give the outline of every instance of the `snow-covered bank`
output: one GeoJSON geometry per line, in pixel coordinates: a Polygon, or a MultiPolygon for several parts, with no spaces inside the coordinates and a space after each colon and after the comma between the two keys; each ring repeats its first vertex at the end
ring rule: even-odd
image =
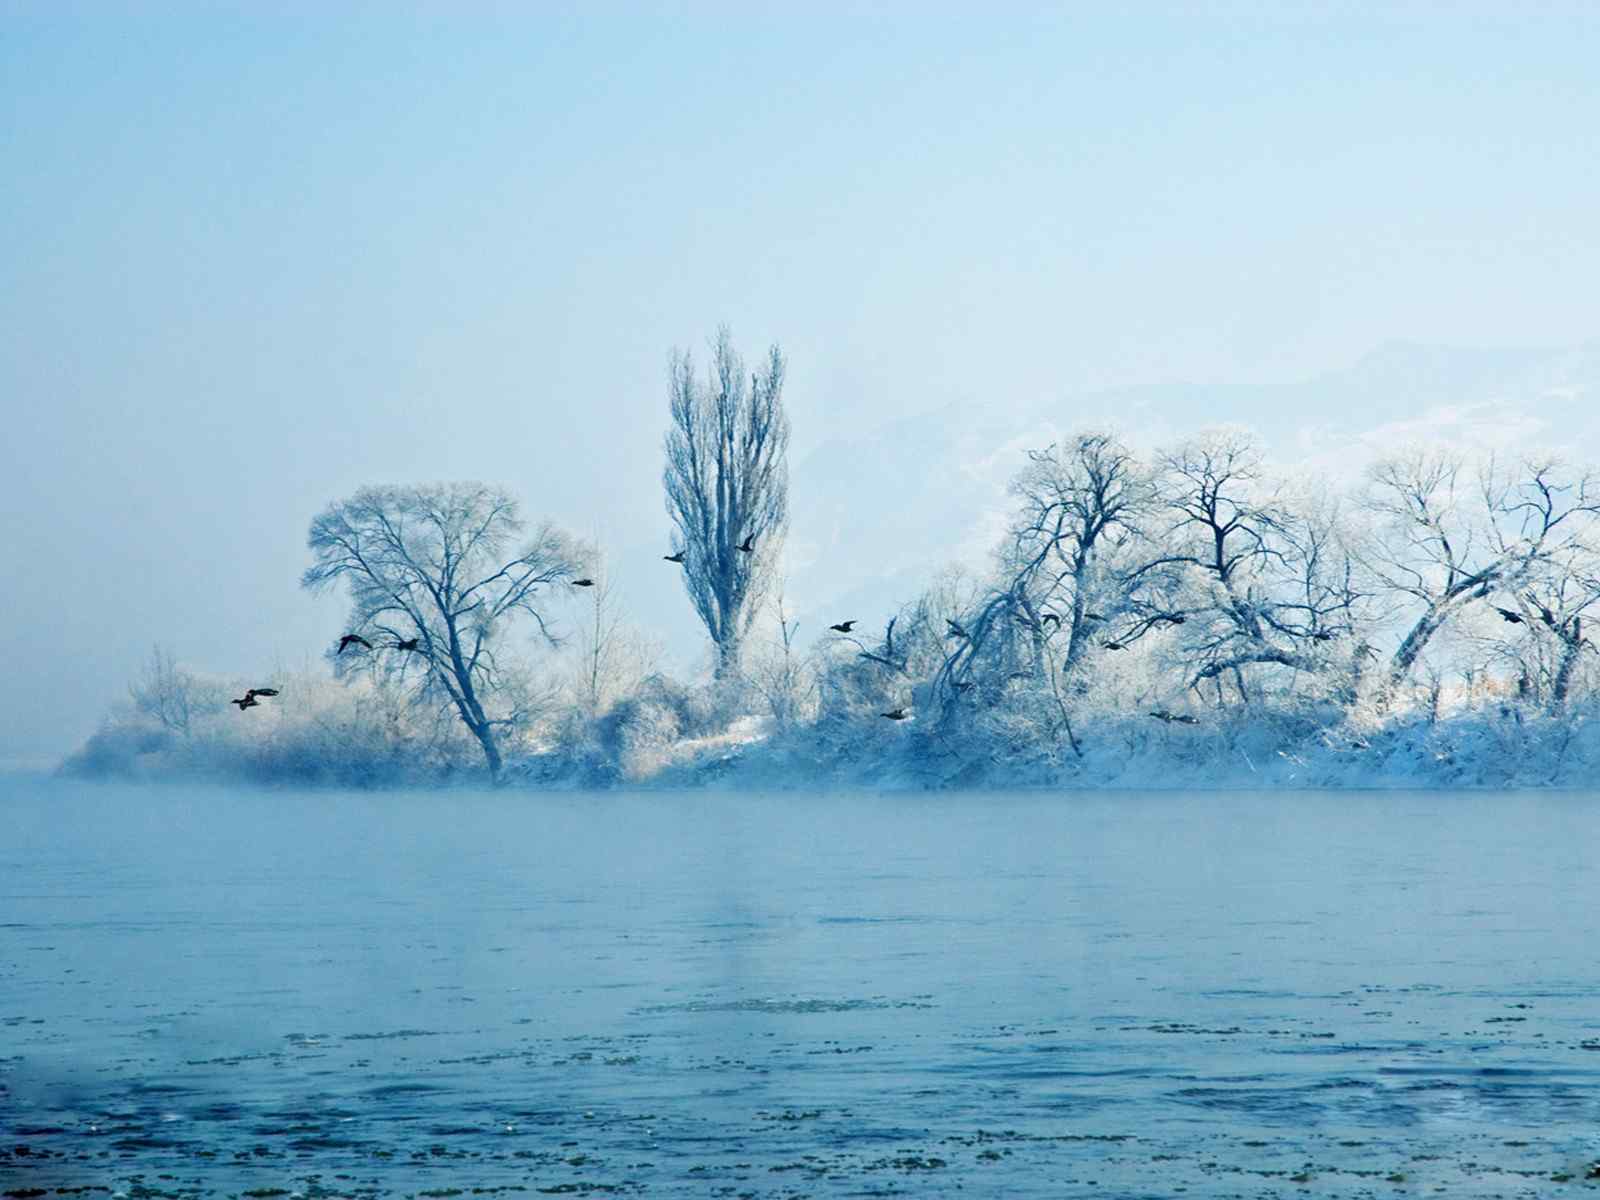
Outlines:
{"type": "MultiPolygon", "coordinates": [[[[1592,787],[1600,775],[1600,722],[1592,704],[1554,717],[1514,702],[1476,704],[1439,716],[1420,708],[1377,716],[1313,708],[1300,712],[1226,712],[1188,723],[1155,719],[1146,712],[1100,713],[1076,731],[1081,754],[1036,736],[998,736],[993,728],[925,719],[895,723],[873,714],[835,715],[779,730],[771,718],[749,715],[718,724],[699,695],[662,683],[651,700],[630,702],[597,721],[560,720],[509,759],[501,783],[524,789],[955,790],[1000,788],[1185,790],[1592,787]]],[[[370,697],[330,684],[318,705],[237,719],[224,712],[181,735],[127,716],[109,721],[61,770],[80,777],[223,781],[374,788],[481,783],[482,767],[465,738],[424,737],[370,697]]]]}
{"type": "MultiPolygon", "coordinates": [[[[1495,710],[1470,712],[1432,722],[1418,715],[1371,729],[1290,720],[1230,721],[1195,728],[1131,716],[1106,723],[1082,738],[1082,755],[1045,753],[1041,747],[1002,747],[928,728],[874,730],[824,725],[783,733],[703,739],[680,744],[656,772],[629,786],[767,791],[866,788],[885,790],[960,790],[1030,788],[1071,790],[1416,789],[1591,787],[1600,776],[1600,727],[1588,716],[1557,721],[1495,710]]],[[[597,781],[574,771],[556,755],[540,755],[519,763],[516,779],[534,786],[591,786],[597,781]]]]}

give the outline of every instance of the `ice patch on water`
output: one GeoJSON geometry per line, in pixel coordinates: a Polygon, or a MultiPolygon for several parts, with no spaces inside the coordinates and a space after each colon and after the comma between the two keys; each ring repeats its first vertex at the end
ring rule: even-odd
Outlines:
{"type": "Polygon", "coordinates": [[[717,1013],[744,1012],[774,1014],[793,1014],[849,1012],[878,1009],[926,1009],[934,1006],[923,1000],[892,1000],[876,997],[861,999],[830,999],[808,998],[777,999],[701,1000],[646,1006],[636,1010],[642,1014],[669,1013],[717,1013]]]}

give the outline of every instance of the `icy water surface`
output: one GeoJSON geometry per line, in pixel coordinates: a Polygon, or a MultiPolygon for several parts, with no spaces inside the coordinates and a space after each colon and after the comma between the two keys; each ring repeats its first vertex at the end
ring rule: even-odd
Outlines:
{"type": "Polygon", "coordinates": [[[396,795],[120,788],[14,781],[0,785],[0,1181],[6,1194],[323,1196],[543,1194],[763,1197],[965,1193],[1000,1196],[1580,1196],[1599,1186],[1600,1012],[1600,795],[1388,795],[542,796],[519,793],[396,795]]]}

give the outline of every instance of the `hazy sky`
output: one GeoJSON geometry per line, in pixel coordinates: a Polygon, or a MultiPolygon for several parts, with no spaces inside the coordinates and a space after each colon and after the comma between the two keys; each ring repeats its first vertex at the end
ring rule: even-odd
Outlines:
{"type": "MultiPolygon", "coordinates": [[[[342,604],[298,592],[307,521],[323,505],[365,483],[478,477],[510,485],[529,506],[636,557],[667,543],[658,477],[666,355],[727,321],[748,351],[783,342],[797,449],[956,401],[1020,410],[1087,388],[1172,380],[1283,382],[1347,363],[1391,338],[1469,346],[1576,343],[1595,337],[1600,255],[1600,5],[1288,5],[591,5],[70,4],[0,2],[0,644],[0,760],[61,753],[82,737],[157,639],[196,666],[229,674],[314,659],[339,626],[342,604]]],[[[639,567],[623,573],[637,617],[686,651],[695,629],[682,596],[639,567]]]]}

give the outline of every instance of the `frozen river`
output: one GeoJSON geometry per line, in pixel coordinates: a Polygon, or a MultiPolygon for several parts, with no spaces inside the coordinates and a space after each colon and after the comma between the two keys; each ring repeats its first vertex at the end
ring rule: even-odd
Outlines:
{"type": "Polygon", "coordinates": [[[633,1195],[757,1197],[964,1193],[1000,1196],[1584,1196],[1600,1144],[1600,796],[1565,794],[972,794],[957,796],[357,794],[108,787],[0,781],[0,1192],[82,1188],[99,1195],[633,1195]]]}

